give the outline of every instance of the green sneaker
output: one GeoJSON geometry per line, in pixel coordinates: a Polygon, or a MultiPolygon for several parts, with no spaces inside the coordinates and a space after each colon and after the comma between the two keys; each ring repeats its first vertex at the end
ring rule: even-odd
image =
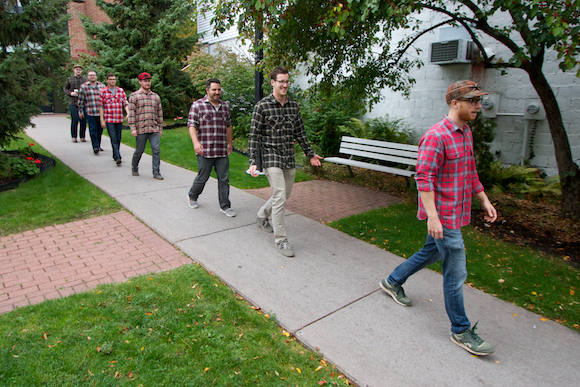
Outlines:
{"type": "Polygon", "coordinates": [[[451,341],[473,354],[483,356],[491,354],[495,351],[495,347],[491,344],[486,342],[478,336],[475,332],[477,326],[477,322],[473,327],[462,333],[458,334],[452,333],[450,337],[451,341]]]}
{"type": "Polygon", "coordinates": [[[412,306],[412,301],[406,296],[402,287],[398,285],[391,284],[387,281],[387,277],[381,281],[380,285],[383,290],[392,297],[395,302],[401,305],[406,306],[412,306]]]}

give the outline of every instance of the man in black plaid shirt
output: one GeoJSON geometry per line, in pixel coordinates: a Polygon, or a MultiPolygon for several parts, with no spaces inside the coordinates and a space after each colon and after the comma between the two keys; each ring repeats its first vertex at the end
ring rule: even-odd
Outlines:
{"type": "Polygon", "coordinates": [[[248,150],[249,156],[250,172],[252,176],[258,176],[257,170],[256,157],[260,156],[263,169],[272,189],[272,196],[262,208],[257,212],[257,222],[265,232],[274,232],[276,247],[281,254],[288,257],[294,257],[294,252],[287,239],[284,220],[285,204],[291,193],[295,177],[294,141],[298,141],[313,166],[320,166],[322,158],[315,153],[308,144],[298,104],[288,99],[287,94],[290,84],[288,70],[283,67],[277,67],[270,74],[273,93],[259,101],[254,108],[251,123],[248,150]],[[267,220],[272,215],[272,226],[267,220]]]}

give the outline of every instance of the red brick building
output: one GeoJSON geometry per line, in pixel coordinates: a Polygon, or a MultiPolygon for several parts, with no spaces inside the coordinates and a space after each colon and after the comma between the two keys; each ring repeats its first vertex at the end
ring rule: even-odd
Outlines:
{"type": "Polygon", "coordinates": [[[81,21],[79,15],[83,15],[89,17],[96,23],[111,22],[104,12],[95,4],[95,0],[74,0],[69,3],[68,12],[72,17],[68,23],[68,27],[70,39],[71,57],[76,57],[81,50],[87,51],[87,38],[81,21]]]}

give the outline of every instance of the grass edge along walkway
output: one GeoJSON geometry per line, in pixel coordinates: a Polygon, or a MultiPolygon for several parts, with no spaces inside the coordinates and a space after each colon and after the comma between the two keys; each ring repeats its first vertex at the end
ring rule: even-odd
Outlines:
{"type": "MultiPolygon", "coordinates": [[[[537,253],[527,247],[515,245],[493,239],[469,226],[462,228],[467,254],[467,285],[481,290],[492,295],[538,314],[540,319],[544,321],[548,318],[580,332],[580,270],[562,262],[537,253]]],[[[424,246],[426,235],[426,224],[416,218],[416,203],[404,203],[363,213],[329,223],[328,225],[357,238],[402,257],[407,258],[424,246]]],[[[440,273],[442,266],[438,263],[428,267],[440,273]]],[[[386,276],[390,273],[382,273],[386,276]]]]}
{"type": "Polygon", "coordinates": [[[37,174],[33,179],[21,184],[15,189],[0,193],[0,235],[4,236],[42,227],[114,213],[122,209],[118,202],[79,175],[27,136],[23,135],[22,139],[13,142],[6,148],[16,150],[33,143],[32,149],[36,152],[48,156],[57,160],[55,167],[45,173],[37,174]]]}
{"type": "MultiPolygon", "coordinates": [[[[177,292],[171,288],[176,282],[171,276],[190,270],[186,267],[158,274],[150,274],[119,284],[103,285],[85,292],[20,308],[0,316],[0,350],[2,357],[0,368],[0,385],[19,385],[74,386],[86,381],[93,385],[136,385],[145,383],[151,385],[209,385],[225,378],[222,385],[228,383],[272,386],[329,384],[334,385],[349,385],[348,380],[318,354],[296,343],[295,338],[277,326],[275,320],[249,304],[222,283],[220,279],[197,266],[197,283],[192,283],[188,274],[186,283],[177,284],[177,292]],[[235,306],[241,315],[228,321],[224,316],[233,313],[228,306],[235,306]],[[191,330],[203,323],[201,338],[191,337],[191,330]],[[176,358],[189,360],[182,370],[173,365],[176,358]],[[187,294],[178,300],[173,297],[183,289],[187,294]],[[207,320],[207,315],[204,310],[212,310],[214,318],[207,320]],[[214,293],[219,288],[222,294],[217,300],[214,293]],[[165,279],[154,283],[159,289],[150,286],[158,278],[165,279]],[[204,294],[212,294],[202,302],[204,294]],[[197,319],[185,324],[187,318],[197,319]],[[206,283],[203,293],[200,285],[206,283]],[[203,359],[194,356],[203,353],[203,359]],[[223,373],[224,368],[233,372],[223,373]]],[[[0,215],[6,235],[111,213],[122,208],[117,202],[73,171],[57,159],[57,165],[52,170],[0,195],[0,215]],[[33,211],[40,206],[45,211],[33,211]]],[[[34,142],[26,137],[10,145],[16,149],[34,142]]],[[[35,144],[34,151],[53,157],[50,153],[35,144]]]]}
{"type": "Polygon", "coordinates": [[[278,327],[274,318],[251,306],[218,278],[197,263],[168,271],[140,276],[123,283],[102,285],[85,292],[18,309],[0,317],[0,353],[0,385],[7,386],[41,385],[46,386],[76,386],[87,382],[88,386],[115,385],[119,386],[156,385],[204,386],[215,385],[285,386],[350,385],[349,381],[321,356],[303,347],[289,333],[278,327]]]}

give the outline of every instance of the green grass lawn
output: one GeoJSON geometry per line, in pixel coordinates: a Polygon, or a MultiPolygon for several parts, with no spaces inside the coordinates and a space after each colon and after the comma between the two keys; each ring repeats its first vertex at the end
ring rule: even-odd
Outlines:
{"type": "MultiPolygon", "coordinates": [[[[17,189],[0,193],[0,235],[7,235],[45,226],[98,216],[121,210],[120,204],[73,171],[58,160],[56,166],[48,172],[36,176],[31,180],[19,185],[17,189]]],[[[21,140],[12,142],[7,149],[19,149],[34,141],[25,135],[21,140]]],[[[53,156],[37,144],[33,146],[35,152],[51,157],[53,156]]]]}
{"type": "Polygon", "coordinates": [[[298,344],[289,334],[278,327],[272,317],[252,308],[216,277],[207,273],[201,266],[189,265],[158,274],[141,276],[125,283],[100,286],[90,291],[16,310],[0,317],[0,386],[268,386],[315,386],[324,381],[330,385],[347,385],[346,379],[321,357],[298,344]]]}
{"type": "MultiPolygon", "coordinates": [[[[164,130],[161,139],[161,159],[167,162],[193,171],[197,171],[197,161],[188,129],[184,127],[174,129],[164,130]]],[[[241,189],[260,188],[269,186],[266,176],[252,177],[244,172],[249,168],[247,157],[234,152],[230,156],[230,170],[229,175],[230,185],[241,189]]],[[[129,131],[123,131],[122,136],[122,143],[135,148],[135,140],[129,131]]],[[[296,182],[311,180],[313,177],[301,169],[297,169],[296,178],[296,182]]],[[[151,154],[150,146],[147,142],[145,153],[151,154]]],[[[214,170],[210,176],[217,178],[214,170]]],[[[299,154],[297,152],[297,161],[300,160],[299,154]]]]}
{"type": "MultiPolygon", "coordinates": [[[[0,316],[0,386],[136,386],[241,386],[310,386],[322,384],[347,385],[347,380],[317,354],[302,347],[289,334],[278,327],[273,316],[265,315],[251,306],[213,275],[195,264],[170,271],[139,277],[125,283],[102,286],[86,292],[18,309],[0,316]]],[[[58,161],[57,166],[10,191],[0,193],[0,219],[3,235],[100,215],[120,210],[118,203],[58,161]]],[[[179,158],[178,146],[186,141],[170,132],[165,138],[165,146],[175,158],[179,158]]],[[[18,149],[33,140],[26,138],[12,144],[9,148],[18,149]]],[[[36,152],[52,156],[47,152],[35,144],[36,152]]],[[[182,151],[192,154],[190,143],[182,151]]]]}
{"type": "MultiPolygon", "coordinates": [[[[469,226],[462,228],[467,252],[468,284],[507,301],[559,322],[580,332],[580,270],[555,259],[551,259],[528,248],[507,243],[490,238],[469,226]]],[[[400,256],[407,258],[423,247],[426,237],[426,223],[416,219],[416,203],[405,203],[352,216],[329,224],[331,226],[400,256]]],[[[429,268],[440,272],[442,266],[438,263],[429,268]]]]}

